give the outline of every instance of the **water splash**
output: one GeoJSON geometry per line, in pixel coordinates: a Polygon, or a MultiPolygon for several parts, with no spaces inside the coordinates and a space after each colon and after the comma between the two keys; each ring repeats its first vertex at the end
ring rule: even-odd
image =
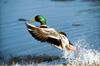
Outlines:
{"type": "Polygon", "coordinates": [[[82,39],[75,42],[75,43],[77,50],[75,52],[71,53],[67,52],[69,51],[64,50],[63,54],[63,58],[65,58],[66,59],[67,57],[67,62],[71,62],[72,64],[72,62],[76,63],[87,64],[95,64],[93,63],[98,64],[100,64],[100,52],[98,50],[92,49],[87,49],[89,48],[89,44],[86,40],[82,39]],[[69,60],[70,59],[72,60],[69,60]]]}

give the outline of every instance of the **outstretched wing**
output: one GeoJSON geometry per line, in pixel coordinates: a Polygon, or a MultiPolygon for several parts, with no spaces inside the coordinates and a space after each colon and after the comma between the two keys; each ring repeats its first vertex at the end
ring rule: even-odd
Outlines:
{"type": "Polygon", "coordinates": [[[42,42],[46,42],[51,43],[57,46],[59,46],[61,44],[61,40],[60,36],[58,32],[51,28],[43,28],[37,27],[28,23],[26,23],[26,25],[28,29],[28,30],[33,37],[38,40],[42,42]]]}

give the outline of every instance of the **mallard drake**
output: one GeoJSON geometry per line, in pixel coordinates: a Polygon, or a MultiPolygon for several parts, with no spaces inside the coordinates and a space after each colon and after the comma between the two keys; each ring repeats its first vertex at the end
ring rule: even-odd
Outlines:
{"type": "Polygon", "coordinates": [[[75,48],[68,39],[66,34],[63,32],[59,32],[53,28],[49,28],[46,23],[46,19],[42,16],[40,15],[38,15],[30,21],[35,22],[39,22],[40,24],[40,26],[38,27],[34,25],[31,25],[33,24],[29,22],[27,23],[26,24],[28,30],[32,36],[34,38],[39,41],[43,42],[47,42],[52,44],[54,46],[60,49],[66,48],[68,50],[74,51],[75,49],[75,48]]]}

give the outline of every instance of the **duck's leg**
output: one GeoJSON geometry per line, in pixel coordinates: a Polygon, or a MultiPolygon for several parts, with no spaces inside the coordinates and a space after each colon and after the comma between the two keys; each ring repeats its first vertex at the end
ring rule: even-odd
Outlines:
{"type": "Polygon", "coordinates": [[[66,61],[69,57],[71,52],[68,50],[67,50],[66,46],[63,46],[62,50],[63,52],[63,56],[65,59],[66,61]]]}
{"type": "Polygon", "coordinates": [[[73,45],[69,44],[70,45],[66,45],[66,49],[70,51],[75,51],[76,49],[73,45]]]}

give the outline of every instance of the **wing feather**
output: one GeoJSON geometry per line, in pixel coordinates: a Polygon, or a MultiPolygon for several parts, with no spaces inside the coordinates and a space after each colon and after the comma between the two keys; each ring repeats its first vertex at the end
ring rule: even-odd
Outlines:
{"type": "Polygon", "coordinates": [[[28,23],[26,23],[26,25],[28,29],[28,30],[33,37],[38,40],[42,42],[46,42],[59,46],[61,44],[61,40],[58,32],[51,28],[43,28],[37,27],[28,23]]]}

